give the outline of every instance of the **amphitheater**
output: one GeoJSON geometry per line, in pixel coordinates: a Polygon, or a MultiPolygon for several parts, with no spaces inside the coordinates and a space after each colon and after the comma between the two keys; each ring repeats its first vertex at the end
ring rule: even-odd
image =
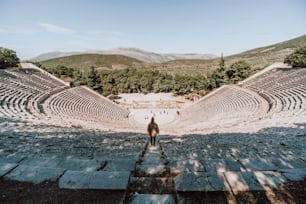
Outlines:
{"type": "MultiPolygon", "coordinates": [[[[294,196],[284,190],[284,186],[291,182],[302,181],[306,175],[306,68],[290,68],[282,63],[275,63],[236,85],[225,85],[213,91],[195,103],[191,103],[182,98],[175,98],[165,94],[134,95],[132,99],[124,96],[114,102],[98,94],[85,86],[71,88],[62,81],[30,63],[21,63],[22,68],[0,70],[0,176],[2,180],[33,183],[37,185],[48,182],[56,183],[59,189],[68,190],[86,190],[93,189],[99,192],[113,192],[114,196],[106,197],[107,203],[258,203],[262,201],[269,203],[296,203],[294,196]],[[149,146],[145,126],[154,115],[161,128],[157,146],[149,146]],[[287,196],[279,196],[278,192],[281,192],[287,196]]],[[[12,201],[4,192],[0,192],[0,204],[12,201]]],[[[24,202],[35,202],[35,198],[25,198],[24,202]]]]}

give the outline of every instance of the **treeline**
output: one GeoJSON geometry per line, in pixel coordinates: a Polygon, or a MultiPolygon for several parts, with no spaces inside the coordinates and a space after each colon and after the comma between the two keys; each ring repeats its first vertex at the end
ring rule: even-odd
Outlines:
{"type": "MultiPolygon", "coordinates": [[[[74,79],[73,86],[86,85],[105,96],[112,94],[125,93],[148,93],[171,92],[175,95],[187,95],[191,93],[196,93],[203,96],[208,92],[225,84],[231,83],[235,83],[249,76],[251,69],[250,65],[244,61],[240,61],[233,64],[229,67],[225,67],[225,62],[222,55],[220,62],[220,67],[207,76],[202,75],[196,76],[190,76],[175,74],[170,74],[154,70],[145,70],[128,68],[119,70],[97,70],[93,67],[90,68],[82,72],[77,69],[70,68],[63,66],[59,66],[46,70],[59,78],[70,77],[74,79]]],[[[35,64],[43,68],[39,63],[35,64]]]]}

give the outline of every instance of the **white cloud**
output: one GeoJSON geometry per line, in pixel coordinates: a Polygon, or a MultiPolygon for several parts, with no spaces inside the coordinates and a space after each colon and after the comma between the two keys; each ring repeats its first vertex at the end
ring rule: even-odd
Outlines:
{"type": "Polygon", "coordinates": [[[33,34],[35,33],[35,31],[30,29],[24,28],[18,28],[10,27],[8,28],[0,28],[0,35],[1,33],[4,34],[11,34],[18,35],[33,34]]]}
{"type": "Polygon", "coordinates": [[[52,33],[61,34],[74,34],[77,32],[75,31],[74,30],[59,26],[53,24],[45,23],[40,23],[39,25],[47,31],[52,33]]]}
{"type": "Polygon", "coordinates": [[[122,34],[121,32],[115,31],[110,31],[96,30],[95,30],[88,31],[88,34],[91,35],[96,35],[111,36],[121,36],[122,34]]]}

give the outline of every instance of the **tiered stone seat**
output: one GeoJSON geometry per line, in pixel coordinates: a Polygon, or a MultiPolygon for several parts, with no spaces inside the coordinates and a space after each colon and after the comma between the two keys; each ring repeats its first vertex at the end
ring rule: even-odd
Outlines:
{"type": "Polygon", "coordinates": [[[82,175],[86,175],[85,182],[91,178],[95,181],[95,178],[102,178],[101,182],[95,188],[102,189],[103,187],[108,188],[111,186],[117,187],[116,190],[123,187],[117,186],[113,176],[118,174],[120,181],[126,181],[122,185],[125,190],[131,171],[135,169],[135,164],[146,143],[146,138],[143,134],[127,133],[112,133],[98,132],[71,127],[68,129],[64,127],[58,127],[50,125],[34,124],[28,124],[16,119],[6,120],[0,118],[0,177],[5,176],[6,179],[39,183],[48,180],[54,181],[61,178],[59,184],[61,188],[87,188],[93,186],[82,186],[83,179],[82,175]],[[76,180],[80,185],[76,187],[70,180],[76,180]],[[113,184],[106,182],[108,178],[113,184]]]}
{"type": "Polygon", "coordinates": [[[202,123],[202,126],[206,124],[210,126],[215,123],[220,124],[233,123],[242,119],[247,120],[257,118],[264,114],[268,111],[268,104],[266,100],[257,94],[250,90],[244,89],[240,87],[236,86],[224,86],[219,89],[213,92],[202,99],[197,103],[183,110],[180,119],[183,125],[197,124],[202,123]]]}
{"type": "MultiPolygon", "coordinates": [[[[182,198],[189,199],[189,193],[194,196],[193,192],[203,192],[230,191],[235,194],[244,191],[262,191],[268,188],[278,188],[281,184],[294,179],[301,179],[306,176],[305,143],[305,137],[297,137],[290,128],[286,130],[279,129],[275,129],[273,133],[268,132],[261,132],[254,134],[215,134],[203,136],[204,135],[187,135],[179,137],[175,137],[165,136],[160,138],[160,142],[167,157],[172,174],[177,176],[174,179],[177,192],[182,198]],[[282,136],[284,130],[286,137],[282,136]]],[[[300,130],[300,134],[304,134],[305,130],[300,130]]]]}
{"type": "Polygon", "coordinates": [[[10,70],[1,70],[0,76],[1,76],[0,86],[1,88],[1,108],[0,115],[8,117],[14,117],[29,120],[37,120],[37,116],[40,115],[40,111],[38,107],[39,103],[44,99],[46,95],[49,95],[58,91],[66,87],[63,83],[61,84],[57,81],[47,75],[42,73],[38,70],[34,69],[12,69],[10,70]]]}
{"type": "Polygon", "coordinates": [[[275,117],[279,117],[280,116],[284,117],[299,116],[305,112],[306,100],[306,68],[276,68],[266,72],[261,76],[256,77],[251,80],[241,83],[242,87],[254,90],[260,95],[264,97],[270,98],[270,107],[269,114],[275,117]]]}
{"type": "Polygon", "coordinates": [[[206,130],[213,133],[215,129],[220,132],[232,131],[243,131],[243,128],[254,131],[269,126],[300,123],[306,120],[306,68],[281,68],[270,66],[270,67],[238,84],[238,86],[224,86],[214,91],[206,96],[197,103],[183,110],[178,118],[177,125],[188,131],[201,131],[206,130]]]}
{"type": "Polygon", "coordinates": [[[60,117],[64,120],[70,120],[75,122],[78,121],[81,123],[86,124],[83,122],[90,122],[99,124],[100,123],[113,123],[115,127],[116,124],[125,123],[127,124],[129,112],[100,95],[86,87],[82,86],[83,87],[77,87],[65,90],[59,93],[53,95],[45,101],[43,105],[46,112],[48,116],[55,117],[60,117]]]}

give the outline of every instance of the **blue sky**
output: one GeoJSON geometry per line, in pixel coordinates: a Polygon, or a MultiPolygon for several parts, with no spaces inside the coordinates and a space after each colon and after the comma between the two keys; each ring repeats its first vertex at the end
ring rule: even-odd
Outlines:
{"type": "Polygon", "coordinates": [[[0,46],[6,47],[15,50],[21,59],[28,59],[42,53],[53,51],[69,51],[104,50],[119,47],[135,47],[149,51],[165,53],[210,53],[218,55],[222,52],[226,55],[238,53],[250,49],[286,40],[306,34],[306,0],[300,0],[173,0],[59,0],[0,0],[0,46]]]}

